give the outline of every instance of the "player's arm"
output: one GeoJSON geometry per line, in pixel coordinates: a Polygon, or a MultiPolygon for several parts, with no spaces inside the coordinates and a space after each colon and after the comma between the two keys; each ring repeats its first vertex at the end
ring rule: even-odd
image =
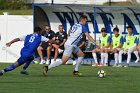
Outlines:
{"type": "Polygon", "coordinates": [[[66,40],[65,38],[63,41],[59,46],[63,46],[65,44],[66,40]]]}
{"type": "Polygon", "coordinates": [[[19,41],[24,41],[26,37],[27,36],[21,36],[21,37],[13,39],[13,40],[7,43],[6,44],[7,47],[10,47],[11,45],[12,44],[19,41]]]}
{"type": "Polygon", "coordinates": [[[92,37],[87,31],[85,34],[88,39],[92,42],[99,47],[98,45],[92,37]]]}

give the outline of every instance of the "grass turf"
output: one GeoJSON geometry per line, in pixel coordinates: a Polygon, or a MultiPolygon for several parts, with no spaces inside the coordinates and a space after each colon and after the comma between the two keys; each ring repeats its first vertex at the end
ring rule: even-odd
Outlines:
{"type": "MultiPolygon", "coordinates": [[[[19,73],[22,68],[21,66],[13,71],[9,72],[4,75],[0,77],[0,93],[139,93],[140,91],[140,87],[139,89],[140,83],[140,68],[138,67],[121,68],[105,67],[96,67],[86,66],[88,65],[81,66],[80,70],[83,74],[83,76],[81,77],[75,77],[72,75],[73,67],[72,65],[66,65],[53,69],[48,72],[48,76],[43,76],[42,71],[42,65],[31,65],[28,69],[29,75],[20,75],[19,73]],[[105,70],[107,74],[106,78],[99,78],[97,75],[97,71],[102,69],[105,70]]],[[[1,69],[9,65],[10,64],[0,64],[0,69],[1,69]]]]}

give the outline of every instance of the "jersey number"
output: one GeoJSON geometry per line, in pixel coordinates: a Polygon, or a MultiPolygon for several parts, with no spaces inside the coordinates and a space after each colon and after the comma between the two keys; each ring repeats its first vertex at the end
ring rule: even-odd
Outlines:
{"type": "Polygon", "coordinates": [[[73,33],[79,28],[77,26],[73,26],[71,32],[72,33],[73,33]]]}
{"type": "Polygon", "coordinates": [[[34,42],[35,38],[34,36],[31,36],[29,42],[34,42]]]}

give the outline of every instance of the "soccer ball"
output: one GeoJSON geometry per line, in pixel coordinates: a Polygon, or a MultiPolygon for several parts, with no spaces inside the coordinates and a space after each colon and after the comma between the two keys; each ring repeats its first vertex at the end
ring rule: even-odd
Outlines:
{"type": "Polygon", "coordinates": [[[100,78],[104,78],[106,76],[106,72],[104,70],[100,70],[98,71],[98,75],[100,78]]]}

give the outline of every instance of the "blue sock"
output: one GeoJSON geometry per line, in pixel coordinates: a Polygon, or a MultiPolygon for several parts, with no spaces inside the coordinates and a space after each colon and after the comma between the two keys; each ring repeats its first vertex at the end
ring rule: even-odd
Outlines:
{"type": "Polygon", "coordinates": [[[27,69],[31,62],[26,62],[23,68],[24,71],[27,69]]]}
{"type": "Polygon", "coordinates": [[[6,72],[10,71],[16,68],[14,64],[11,65],[3,70],[6,72]]]}

